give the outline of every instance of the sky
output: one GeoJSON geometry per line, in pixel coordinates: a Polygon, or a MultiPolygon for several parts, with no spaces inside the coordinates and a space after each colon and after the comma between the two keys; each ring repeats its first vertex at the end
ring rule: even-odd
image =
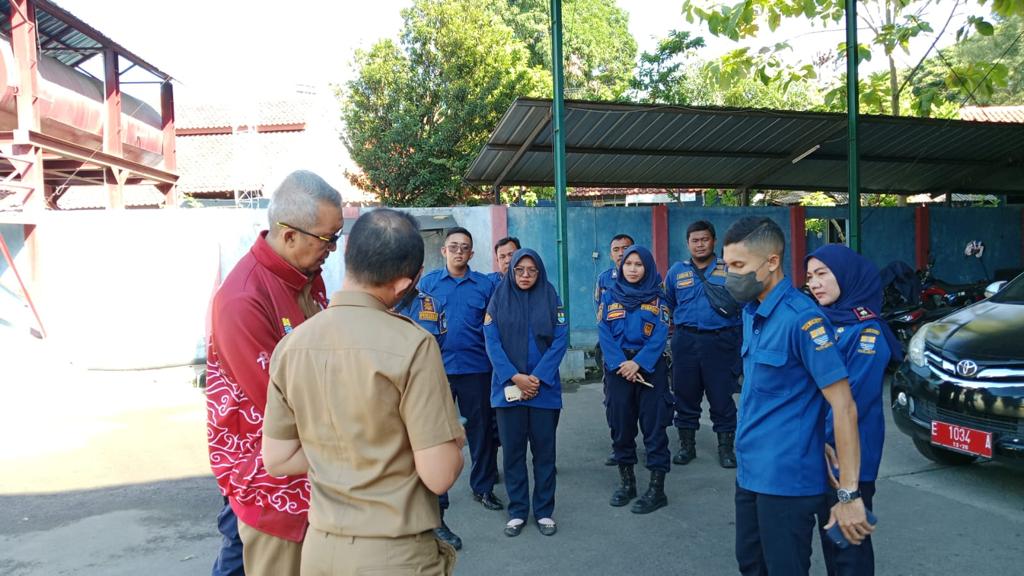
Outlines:
{"type": "MultiPolygon", "coordinates": [[[[272,96],[293,91],[297,83],[321,88],[350,78],[352,55],[357,48],[366,48],[382,37],[396,37],[401,26],[400,10],[412,0],[374,0],[367,2],[328,0],[296,0],[290,3],[264,0],[176,0],[172,2],[149,0],[57,0],[58,4],[177,80],[176,97],[179,101],[200,98],[223,99],[237,97],[272,96]],[[294,15],[287,10],[296,6],[294,15]]],[[[618,0],[618,5],[630,14],[630,29],[641,50],[651,50],[670,29],[691,29],[681,14],[681,0],[618,0]]],[[[793,44],[793,62],[810,56],[845,39],[841,27],[828,32],[798,21],[752,43],[753,48],[787,39],[793,44]]],[[[703,34],[709,47],[701,53],[705,58],[737,48],[737,43],[703,34]]],[[[897,65],[912,67],[930,42],[918,42],[912,55],[897,54],[897,65]]],[[[944,20],[953,3],[943,0],[930,10],[930,20],[944,20]]],[[[944,46],[954,40],[956,22],[964,20],[966,13],[956,19],[938,45],[944,46]]],[[[883,58],[862,65],[862,74],[882,66],[883,58]]],[[[156,91],[146,93],[133,86],[137,96],[153,101],[156,91]]]]}

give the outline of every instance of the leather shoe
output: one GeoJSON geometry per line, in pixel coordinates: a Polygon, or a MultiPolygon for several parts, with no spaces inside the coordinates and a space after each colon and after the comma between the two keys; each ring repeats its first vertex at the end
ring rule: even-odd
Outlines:
{"type": "Polygon", "coordinates": [[[613,453],[608,456],[604,462],[605,467],[606,466],[613,466],[617,465],[617,462],[614,457],[614,453],[613,453]]]}
{"type": "Polygon", "coordinates": [[[500,510],[504,509],[504,505],[500,499],[492,492],[488,492],[483,494],[473,493],[473,499],[481,504],[486,508],[490,510],[500,510]]]}
{"type": "Polygon", "coordinates": [[[435,536],[440,540],[441,540],[452,546],[456,550],[460,550],[462,547],[462,542],[461,538],[451,531],[447,524],[442,520],[441,526],[434,529],[435,536]]]}
{"type": "Polygon", "coordinates": [[[545,536],[550,536],[554,535],[557,531],[557,525],[553,523],[548,524],[546,523],[537,522],[537,527],[540,533],[545,536]]]}
{"type": "Polygon", "coordinates": [[[525,525],[525,521],[524,521],[514,525],[512,524],[506,524],[504,530],[504,534],[508,537],[515,537],[519,535],[522,531],[525,525]]]}

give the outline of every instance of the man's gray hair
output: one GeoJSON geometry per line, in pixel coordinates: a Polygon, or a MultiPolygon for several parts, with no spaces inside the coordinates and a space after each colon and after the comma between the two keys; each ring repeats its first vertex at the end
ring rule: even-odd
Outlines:
{"type": "Polygon", "coordinates": [[[273,233],[278,227],[277,222],[304,229],[308,231],[316,226],[321,202],[341,208],[342,200],[340,193],[319,176],[311,171],[298,170],[288,174],[272,195],[268,211],[269,228],[273,233]]]}

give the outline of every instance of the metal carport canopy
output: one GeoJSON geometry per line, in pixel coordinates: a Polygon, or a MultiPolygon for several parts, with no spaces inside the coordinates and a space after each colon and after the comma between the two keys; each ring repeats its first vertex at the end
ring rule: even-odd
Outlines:
{"type": "MultiPolygon", "coordinates": [[[[570,186],[633,187],[670,187],[845,191],[847,187],[847,116],[843,113],[818,113],[753,109],[693,107],[575,101],[565,101],[565,121],[568,182],[570,186]]],[[[906,194],[959,192],[1024,195],[1024,124],[863,115],[859,117],[860,185],[861,192],[906,194]]],[[[468,183],[496,186],[517,185],[552,186],[552,159],[551,100],[518,98],[510,107],[464,177],[468,183]]]]}

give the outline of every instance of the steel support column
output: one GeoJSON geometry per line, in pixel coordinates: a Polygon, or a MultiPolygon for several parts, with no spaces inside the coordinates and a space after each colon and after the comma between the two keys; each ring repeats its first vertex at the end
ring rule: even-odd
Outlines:
{"type": "Polygon", "coordinates": [[[789,211],[791,274],[791,279],[794,286],[800,286],[804,284],[806,272],[804,262],[807,252],[806,229],[806,210],[804,206],[790,206],[789,211]]]}
{"type": "MultiPolygon", "coordinates": [[[[116,156],[122,156],[121,99],[119,64],[119,56],[113,49],[106,49],[103,54],[104,62],[104,104],[103,152],[116,156]]],[[[125,208],[123,193],[123,178],[117,177],[114,182],[105,179],[109,200],[109,207],[113,209],[125,208]]]]}
{"type": "Polygon", "coordinates": [[[849,247],[859,253],[860,249],[860,210],[858,136],[857,132],[859,108],[858,57],[856,0],[847,0],[845,4],[846,8],[846,31],[848,131],[848,162],[849,182],[848,186],[849,204],[848,231],[849,247]]]}
{"type": "MultiPolygon", "coordinates": [[[[38,53],[35,4],[29,0],[11,0],[10,5],[11,41],[19,82],[16,99],[18,129],[39,131],[41,126],[38,98],[38,53]]],[[[19,170],[21,183],[28,189],[23,205],[25,210],[42,210],[46,207],[44,174],[41,150],[37,147],[17,147],[12,152],[24,161],[24,166],[19,170]]]]}
{"type": "Polygon", "coordinates": [[[550,0],[551,16],[553,96],[552,109],[553,157],[556,208],[558,268],[559,290],[566,315],[566,323],[569,323],[570,304],[567,231],[567,194],[566,183],[564,118],[562,32],[562,0],[550,0]]]}
{"type": "Polygon", "coordinates": [[[926,269],[930,258],[930,214],[927,206],[922,205],[915,208],[915,261],[917,269],[922,270],[926,269]]]}
{"type": "MultiPolygon", "coordinates": [[[[168,80],[161,85],[161,113],[163,144],[162,148],[163,154],[163,167],[165,171],[174,173],[176,169],[176,142],[174,100],[172,83],[168,80]]],[[[165,206],[172,207],[177,205],[174,186],[157,187],[165,194],[165,206]]]]}

